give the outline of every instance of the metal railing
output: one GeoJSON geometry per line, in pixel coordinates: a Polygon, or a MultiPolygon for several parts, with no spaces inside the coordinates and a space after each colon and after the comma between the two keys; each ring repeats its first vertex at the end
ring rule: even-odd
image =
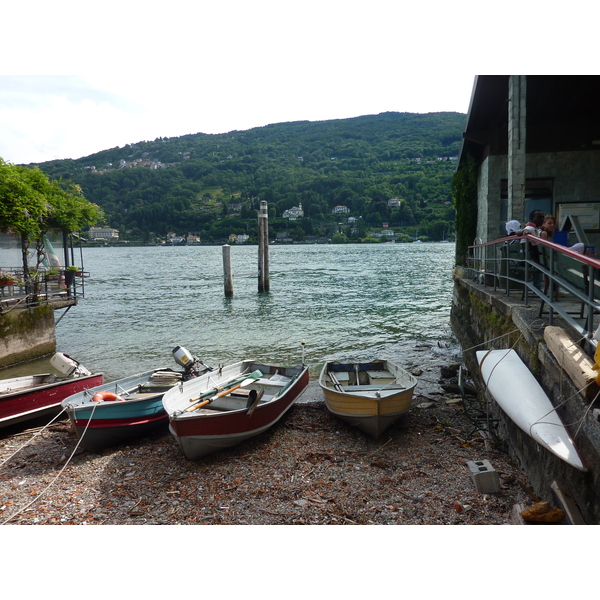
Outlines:
{"type": "Polygon", "coordinates": [[[19,307],[34,308],[38,306],[64,303],[69,301],[76,305],[78,298],[84,298],[85,278],[90,274],[86,272],[69,272],[61,269],[56,275],[52,273],[53,269],[40,269],[25,277],[22,268],[12,267],[0,267],[0,313],[19,307]]]}
{"type": "Polygon", "coordinates": [[[590,256],[580,254],[564,246],[545,240],[528,236],[517,237],[511,236],[484,243],[477,239],[469,249],[465,276],[495,291],[502,290],[507,296],[517,290],[525,304],[529,304],[532,297],[540,300],[539,313],[541,317],[545,308],[548,312],[548,323],[552,325],[557,314],[561,317],[595,348],[597,344],[592,338],[600,320],[600,260],[590,256]],[[539,252],[539,258],[532,257],[532,250],[535,246],[539,252]]]}

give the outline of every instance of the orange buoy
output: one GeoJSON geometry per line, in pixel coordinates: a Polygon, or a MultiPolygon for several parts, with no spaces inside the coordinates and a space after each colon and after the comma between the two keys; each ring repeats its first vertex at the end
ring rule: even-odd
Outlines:
{"type": "Polygon", "coordinates": [[[105,401],[124,401],[124,399],[115,393],[107,391],[102,391],[97,393],[92,397],[92,401],[96,402],[105,401]]]}

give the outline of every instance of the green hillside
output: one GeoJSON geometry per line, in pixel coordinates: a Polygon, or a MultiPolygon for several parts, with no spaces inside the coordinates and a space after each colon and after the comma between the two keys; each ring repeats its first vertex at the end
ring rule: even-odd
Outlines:
{"type": "Polygon", "coordinates": [[[453,232],[454,215],[449,186],[457,164],[449,158],[458,156],[466,116],[458,113],[384,113],[348,119],[314,122],[290,122],[223,134],[195,134],[174,138],[160,138],[102,151],[81,159],[51,161],[37,165],[52,178],[72,180],[81,186],[86,197],[104,210],[110,226],[120,230],[122,239],[155,240],[171,232],[182,235],[199,234],[203,241],[220,241],[230,234],[255,233],[257,208],[261,199],[269,203],[269,225],[271,234],[286,231],[291,238],[328,237],[340,231],[350,239],[364,238],[368,230],[381,228],[384,222],[398,232],[425,235],[437,240],[453,232]],[[301,203],[305,218],[292,222],[282,218],[284,211],[301,203]],[[346,206],[351,212],[342,216],[331,213],[335,206],[346,206]],[[388,205],[390,199],[398,199],[397,207],[388,205]]]}

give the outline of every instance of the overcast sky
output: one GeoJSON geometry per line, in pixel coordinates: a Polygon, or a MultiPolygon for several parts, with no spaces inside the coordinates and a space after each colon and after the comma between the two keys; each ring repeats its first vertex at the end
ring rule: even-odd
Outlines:
{"type": "Polygon", "coordinates": [[[109,148],[145,140],[196,133],[220,133],[287,121],[339,119],[389,111],[410,112],[467,111],[476,74],[583,71],[596,52],[590,45],[595,38],[591,19],[574,19],[575,32],[569,25],[570,16],[554,13],[550,2],[542,15],[527,10],[527,0],[509,0],[495,8],[493,18],[483,18],[481,3],[471,0],[417,2],[314,0],[292,3],[271,0],[203,2],[173,0],[162,3],[106,0],[92,4],[73,0],[18,3],[3,8],[3,32],[0,38],[0,157],[15,164],[85,156],[109,148]],[[552,20],[562,21],[561,36],[551,34],[552,20]],[[571,56],[579,56],[575,67],[571,56]]]}

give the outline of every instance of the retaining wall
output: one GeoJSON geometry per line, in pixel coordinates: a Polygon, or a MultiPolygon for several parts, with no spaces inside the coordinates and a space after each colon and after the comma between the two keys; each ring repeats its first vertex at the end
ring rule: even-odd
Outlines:
{"type": "MultiPolygon", "coordinates": [[[[455,282],[451,314],[452,329],[463,349],[463,359],[478,392],[481,404],[489,408],[492,420],[492,441],[507,451],[518,463],[527,476],[537,496],[546,501],[554,502],[551,486],[555,482],[571,495],[587,524],[600,524],[600,424],[597,413],[575,386],[545,344],[543,334],[546,322],[538,318],[538,306],[525,306],[522,302],[455,275],[455,282]],[[539,445],[510,420],[487,393],[479,372],[475,351],[492,348],[514,348],[546,392],[573,439],[587,471],[582,472],[570,466],[539,445]]],[[[575,336],[566,324],[555,321],[555,325],[563,326],[576,342],[575,336]]]]}
{"type": "Polygon", "coordinates": [[[52,354],[56,351],[56,344],[54,314],[52,307],[46,305],[30,310],[26,308],[10,310],[0,315],[0,368],[6,367],[52,354]]]}

